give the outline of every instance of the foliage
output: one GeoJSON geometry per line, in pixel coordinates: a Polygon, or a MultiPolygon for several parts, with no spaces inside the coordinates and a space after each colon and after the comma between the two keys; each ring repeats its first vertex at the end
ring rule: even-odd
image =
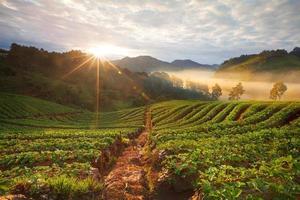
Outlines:
{"type": "Polygon", "coordinates": [[[167,73],[163,72],[155,72],[150,75],[149,78],[144,81],[144,87],[147,92],[148,95],[157,97],[157,100],[178,99],[197,99],[208,100],[211,98],[210,97],[207,93],[207,85],[206,87],[202,85],[197,83],[191,82],[190,83],[186,89],[182,87],[181,86],[182,83],[176,78],[174,80],[174,77],[170,77],[167,73]]]}
{"type": "Polygon", "coordinates": [[[230,78],[249,81],[251,80],[264,81],[272,81],[287,80],[290,82],[299,82],[300,66],[300,59],[299,48],[296,48],[288,54],[286,50],[281,49],[269,51],[264,51],[258,54],[247,55],[243,55],[239,57],[233,58],[223,62],[220,66],[216,72],[216,76],[222,78],[226,75],[226,78],[230,78]]]}
{"type": "Polygon", "coordinates": [[[242,83],[238,83],[237,86],[233,87],[229,94],[229,100],[239,100],[241,95],[244,95],[242,94],[246,91],[243,89],[242,83]]]}
{"type": "Polygon", "coordinates": [[[282,96],[286,91],[287,90],[287,86],[282,82],[278,82],[274,84],[273,87],[270,92],[270,98],[274,100],[280,99],[278,100],[280,100],[282,96]]]}
{"type": "Polygon", "coordinates": [[[211,93],[212,99],[217,100],[218,100],[221,95],[222,95],[222,91],[221,87],[217,84],[215,84],[212,88],[212,92],[211,93]]]}
{"type": "Polygon", "coordinates": [[[37,178],[25,179],[21,179],[17,180],[13,188],[11,189],[13,193],[17,194],[22,193],[29,197],[37,199],[43,198],[59,200],[62,199],[70,199],[74,200],[78,199],[98,199],[103,187],[102,185],[91,178],[81,179],[77,179],[73,177],[69,177],[64,175],[60,176],[47,178],[41,178],[35,179],[37,178]]]}
{"type": "Polygon", "coordinates": [[[300,165],[299,149],[300,139],[299,135],[300,121],[299,114],[300,106],[298,102],[206,102],[202,103],[187,101],[172,101],[153,105],[152,109],[155,125],[150,140],[163,157],[161,163],[162,171],[167,172],[166,178],[172,183],[179,180],[186,179],[194,183],[190,189],[198,191],[203,199],[297,199],[300,191],[300,185],[298,181],[300,165]]]}
{"type": "Polygon", "coordinates": [[[95,173],[91,171],[94,167],[99,173],[103,173],[104,167],[99,162],[103,160],[108,163],[113,162],[113,156],[107,158],[101,152],[111,149],[120,150],[126,142],[131,137],[143,128],[144,108],[142,107],[131,109],[127,109],[111,112],[103,112],[99,114],[93,113],[87,111],[74,109],[31,97],[1,93],[0,98],[0,120],[0,191],[3,195],[8,192],[23,194],[34,199],[40,199],[46,197],[50,199],[98,199],[102,188],[101,181],[96,183],[93,179],[95,173]]]}

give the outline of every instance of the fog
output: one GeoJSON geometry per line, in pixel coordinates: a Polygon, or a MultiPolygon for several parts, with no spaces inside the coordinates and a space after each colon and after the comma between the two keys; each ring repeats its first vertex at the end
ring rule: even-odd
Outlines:
{"type": "MultiPolygon", "coordinates": [[[[230,90],[240,82],[242,83],[244,88],[245,92],[240,99],[249,100],[269,100],[270,91],[274,83],[275,82],[269,81],[244,81],[236,79],[216,78],[214,76],[214,71],[190,70],[182,70],[184,71],[166,72],[184,80],[188,80],[208,85],[210,90],[213,85],[217,83],[221,86],[223,94],[221,97],[222,100],[228,99],[228,94],[230,90]]],[[[300,83],[291,83],[287,81],[291,79],[286,78],[285,80],[282,80],[288,87],[287,91],[283,94],[282,100],[290,101],[291,100],[300,100],[300,83]]],[[[261,75],[258,79],[263,80],[264,76],[265,75],[261,75]]],[[[267,78],[266,76],[266,80],[270,80],[267,78]]]]}

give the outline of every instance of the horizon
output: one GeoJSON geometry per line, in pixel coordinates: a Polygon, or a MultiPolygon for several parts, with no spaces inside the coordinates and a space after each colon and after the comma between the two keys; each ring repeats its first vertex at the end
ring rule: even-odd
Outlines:
{"type": "MultiPolygon", "coordinates": [[[[165,60],[157,57],[151,56],[153,55],[139,54],[141,55],[130,56],[126,55],[118,58],[107,58],[111,61],[120,60],[126,58],[146,57],[151,57],[157,59],[161,61],[171,63],[172,65],[172,62],[177,60],[184,61],[191,61],[195,62],[199,64],[206,65],[219,65],[219,66],[224,62],[232,58],[229,58],[220,62],[221,63],[213,63],[211,64],[199,62],[198,61],[187,58],[176,58],[172,60],[165,60]]],[[[64,53],[72,51],[80,51],[83,53],[94,54],[93,52],[89,52],[89,50],[76,49],[72,49],[60,51],[51,50],[36,46],[23,44],[14,42],[10,44],[16,43],[15,44],[27,47],[33,47],[39,49],[39,50],[42,49],[50,53],[54,52],[59,53],[64,53]]],[[[283,50],[285,50],[289,53],[291,51],[295,48],[299,48],[299,46],[295,46],[290,50],[280,48],[278,49],[265,49],[259,52],[253,53],[254,54],[258,54],[262,52],[263,51],[283,50]]],[[[9,45],[9,46],[5,48],[1,47],[0,48],[1,49],[9,51],[11,45],[9,45]]],[[[242,55],[252,55],[250,54],[245,54],[241,53],[240,55],[236,56],[237,57],[241,56],[242,55]]],[[[236,58],[235,57],[231,57],[234,58],[236,58]]]]}
{"type": "Polygon", "coordinates": [[[14,42],[19,44],[36,47],[59,52],[68,51],[74,49],[84,50],[95,49],[109,50],[106,55],[110,60],[119,59],[127,56],[132,57],[146,55],[170,62],[177,59],[189,59],[202,64],[220,64],[225,60],[245,54],[255,54],[264,50],[283,49],[290,51],[300,44],[300,37],[298,33],[300,29],[300,14],[297,9],[300,5],[299,1],[288,0],[260,1],[255,2],[247,1],[234,2],[230,1],[199,1],[193,0],[185,2],[164,1],[166,2],[148,1],[141,4],[139,1],[100,2],[91,2],[72,0],[67,0],[56,2],[46,1],[13,1],[1,0],[0,5],[0,27],[2,31],[0,38],[0,48],[8,48],[10,44],[14,42]],[[32,13],[36,13],[36,17],[32,17],[32,13]]]}

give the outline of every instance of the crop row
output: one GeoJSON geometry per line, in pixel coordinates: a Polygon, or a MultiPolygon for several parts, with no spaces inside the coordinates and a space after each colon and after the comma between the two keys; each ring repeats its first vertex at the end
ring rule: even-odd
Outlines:
{"type": "MultiPolygon", "coordinates": [[[[300,103],[294,102],[281,103],[265,102],[207,102],[203,105],[196,108],[197,112],[195,110],[179,109],[176,115],[181,117],[171,117],[160,124],[161,114],[165,116],[180,107],[188,104],[184,101],[178,101],[162,104],[157,104],[153,106],[156,110],[157,116],[153,115],[156,121],[154,129],[151,135],[152,147],[157,149],[164,157],[161,163],[162,171],[166,172],[166,180],[178,190],[188,189],[193,190],[198,190],[199,197],[206,199],[298,199],[300,192],[300,185],[298,181],[300,176],[300,122],[300,103]],[[164,109],[164,113],[158,111],[164,109]],[[168,106],[168,110],[163,108],[168,106]]],[[[189,107],[194,106],[189,103],[189,107]]]]}

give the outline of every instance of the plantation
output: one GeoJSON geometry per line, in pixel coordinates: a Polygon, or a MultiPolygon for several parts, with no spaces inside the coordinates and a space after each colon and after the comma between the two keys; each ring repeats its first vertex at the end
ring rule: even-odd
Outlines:
{"type": "Polygon", "coordinates": [[[123,147],[128,143],[129,139],[135,136],[143,126],[143,122],[144,108],[129,109],[115,112],[106,113],[102,113],[98,116],[91,112],[73,109],[56,104],[29,97],[7,94],[1,94],[0,100],[1,104],[0,113],[1,113],[0,126],[0,193],[19,193],[38,199],[42,197],[58,199],[98,199],[103,187],[101,177],[114,161],[115,157],[119,154],[123,147]]]}
{"type": "Polygon", "coordinates": [[[187,101],[173,101],[153,105],[152,110],[154,128],[151,137],[153,151],[157,151],[159,155],[163,155],[160,159],[161,171],[164,172],[165,180],[171,184],[176,191],[192,190],[197,191],[193,197],[212,199],[298,199],[300,194],[300,185],[299,181],[300,175],[300,133],[300,103],[288,102],[212,102],[203,103],[187,101]]]}
{"type": "Polygon", "coordinates": [[[174,100],[151,105],[147,108],[141,107],[97,114],[88,111],[71,108],[34,98],[2,93],[0,97],[0,193],[5,194],[20,194],[36,199],[101,199],[105,193],[111,189],[111,185],[118,185],[123,179],[118,173],[130,178],[126,173],[137,174],[142,168],[147,177],[147,186],[143,186],[154,199],[163,199],[161,194],[170,189],[175,196],[187,192],[189,197],[204,199],[298,199],[300,194],[300,136],[300,102],[275,102],[237,101],[227,102],[211,101],[207,102],[194,100],[185,101],[174,100]],[[128,165],[129,172],[118,171],[118,165],[128,165]],[[149,135],[139,136],[146,123],[149,135]],[[141,151],[147,162],[138,165],[141,151]],[[145,113],[149,108],[150,122],[145,120],[145,113]],[[133,154],[138,150],[136,157],[132,158],[128,154],[133,154]],[[106,177],[113,177],[109,179],[117,182],[108,182],[106,177]],[[140,143],[133,142],[137,136],[140,143]],[[125,147],[127,153],[122,155],[125,147]]]}

